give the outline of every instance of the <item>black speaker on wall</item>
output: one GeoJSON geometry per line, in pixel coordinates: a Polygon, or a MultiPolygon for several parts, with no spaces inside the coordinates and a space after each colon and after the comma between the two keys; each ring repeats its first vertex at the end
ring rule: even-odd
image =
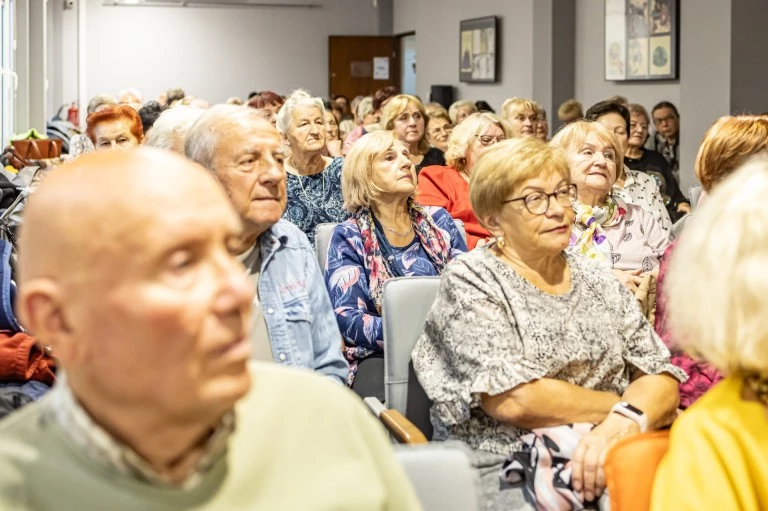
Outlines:
{"type": "Polygon", "coordinates": [[[442,104],[447,110],[454,101],[453,86],[449,85],[432,85],[430,92],[430,102],[436,102],[442,104]]]}

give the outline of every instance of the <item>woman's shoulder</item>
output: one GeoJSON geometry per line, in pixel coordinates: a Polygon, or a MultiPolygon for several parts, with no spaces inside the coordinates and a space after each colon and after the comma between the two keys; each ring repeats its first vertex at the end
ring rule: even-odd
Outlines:
{"type": "Polygon", "coordinates": [[[654,188],[658,189],[658,185],[655,179],[651,176],[644,172],[637,170],[631,170],[631,169],[627,171],[627,174],[632,176],[633,180],[638,184],[644,187],[654,188]]]}
{"type": "Polygon", "coordinates": [[[332,233],[332,237],[341,237],[347,239],[357,237],[361,237],[361,233],[359,227],[356,222],[354,217],[353,217],[337,224],[332,233]]]}
{"type": "Polygon", "coordinates": [[[438,176],[442,178],[449,177],[461,177],[455,169],[451,167],[443,165],[428,165],[421,169],[419,175],[419,179],[423,179],[425,177],[431,177],[433,181],[438,176]]]}
{"type": "Polygon", "coordinates": [[[441,223],[454,222],[454,219],[450,215],[447,210],[441,207],[435,206],[422,206],[424,209],[432,218],[439,226],[441,223]]]}
{"type": "Polygon", "coordinates": [[[340,175],[343,167],[344,159],[343,157],[333,157],[329,165],[326,167],[325,172],[335,173],[340,175]]]}

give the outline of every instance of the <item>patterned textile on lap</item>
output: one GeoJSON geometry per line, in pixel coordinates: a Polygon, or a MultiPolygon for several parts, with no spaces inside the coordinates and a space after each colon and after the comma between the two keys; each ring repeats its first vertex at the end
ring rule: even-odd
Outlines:
{"type": "MultiPolygon", "coordinates": [[[[521,437],[522,448],[512,453],[505,462],[500,475],[502,480],[511,484],[523,483],[526,500],[542,511],[579,510],[585,509],[581,495],[573,490],[571,482],[571,459],[582,437],[595,427],[591,423],[578,423],[552,427],[537,428],[521,437]]],[[[604,492],[597,502],[597,508],[602,511],[610,510],[610,502],[608,492],[604,492]]]]}

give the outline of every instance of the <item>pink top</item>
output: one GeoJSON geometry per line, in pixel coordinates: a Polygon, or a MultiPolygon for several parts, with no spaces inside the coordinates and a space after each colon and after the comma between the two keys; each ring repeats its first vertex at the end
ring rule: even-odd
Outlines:
{"type": "Polygon", "coordinates": [[[676,347],[673,337],[667,326],[666,319],[666,298],[662,292],[671,254],[676,246],[676,242],[669,245],[663,256],[660,267],[656,291],[656,302],[655,329],[672,354],[671,363],[685,371],[689,379],[679,385],[681,407],[686,408],[690,406],[714,385],[722,379],[722,375],[712,366],[704,362],[697,362],[676,347]]]}

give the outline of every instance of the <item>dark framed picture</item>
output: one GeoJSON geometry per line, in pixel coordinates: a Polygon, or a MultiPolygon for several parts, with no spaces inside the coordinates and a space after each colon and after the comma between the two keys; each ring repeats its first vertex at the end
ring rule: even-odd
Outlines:
{"type": "Polygon", "coordinates": [[[605,81],[668,80],[678,79],[678,68],[679,0],[605,0],[605,31],[604,35],[605,47],[605,81]]]}
{"type": "Polygon", "coordinates": [[[491,83],[497,81],[497,70],[498,22],[495,16],[460,21],[460,33],[459,76],[461,82],[480,82],[491,83]]]}

